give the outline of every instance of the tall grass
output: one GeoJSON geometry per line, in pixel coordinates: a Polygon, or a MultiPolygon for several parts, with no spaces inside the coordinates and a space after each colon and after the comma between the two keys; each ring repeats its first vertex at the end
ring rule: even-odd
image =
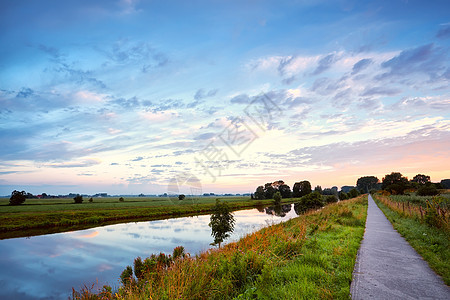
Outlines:
{"type": "Polygon", "coordinates": [[[307,214],[280,224],[269,226],[246,236],[237,242],[228,244],[219,249],[211,249],[193,257],[188,255],[168,261],[154,256],[143,261],[149,267],[143,272],[138,272],[139,276],[130,278],[114,293],[108,286],[94,293],[86,289],[73,293],[74,299],[101,299],[102,297],[118,299],[249,299],[257,298],[280,299],[348,299],[353,268],[358,248],[363,235],[367,208],[367,196],[362,196],[351,200],[329,205],[318,211],[307,214]]]}

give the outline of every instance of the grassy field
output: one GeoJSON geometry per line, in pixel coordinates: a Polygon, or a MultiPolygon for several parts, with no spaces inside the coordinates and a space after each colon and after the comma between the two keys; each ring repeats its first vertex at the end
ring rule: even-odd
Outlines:
{"type": "Polygon", "coordinates": [[[140,259],[138,273],[136,261],[134,270],[137,277],[128,281],[117,291],[113,291],[108,286],[97,292],[87,289],[74,293],[74,299],[260,299],[350,299],[349,291],[355,260],[364,232],[367,209],[367,196],[361,196],[354,199],[328,205],[323,209],[303,215],[280,224],[267,227],[245,237],[235,243],[230,243],[219,249],[212,249],[194,257],[186,256],[171,260],[162,254],[145,260],[144,268],[140,259]]]}
{"type": "MultiPolygon", "coordinates": [[[[210,212],[215,203],[216,197],[187,198],[183,200],[165,197],[145,198],[146,197],[126,198],[122,202],[117,198],[95,198],[90,203],[86,198],[82,204],[75,204],[73,199],[27,199],[24,204],[10,207],[8,199],[0,199],[0,239],[15,237],[20,237],[90,228],[92,227],[129,221],[152,220],[184,216],[195,214],[205,214],[210,212]]],[[[231,209],[236,210],[260,206],[270,206],[274,200],[252,200],[248,197],[224,197],[219,199],[228,203],[231,209]]],[[[283,203],[292,203],[296,199],[283,199],[283,203]]]]}
{"type": "Polygon", "coordinates": [[[374,200],[395,228],[409,243],[428,263],[431,268],[438,274],[442,276],[446,284],[450,286],[450,232],[448,229],[448,215],[447,218],[447,225],[443,224],[438,227],[427,224],[426,219],[426,210],[419,209],[426,200],[432,197],[422,197],[422,199],[417,199],[421,196],[414,196],[414,200],[408,199],[408,196],[390,196],[374,195],[374,200]],[[410,205],[403,205],[404,203],[409,201],[410,205]]]}

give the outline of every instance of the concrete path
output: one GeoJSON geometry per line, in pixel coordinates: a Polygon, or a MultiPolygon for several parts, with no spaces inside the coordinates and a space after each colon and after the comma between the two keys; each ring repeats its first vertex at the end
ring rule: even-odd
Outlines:
{"type": "Polygon", "coordinates": [[[353,274],[353,280],[351,286],[352,299],[450,299],[450,288],[445,285],[442,279],[431,270],[428,265],[393,227],[369,195],[368,213],[364,238],[358,253],[357,260],[353,274]]]}

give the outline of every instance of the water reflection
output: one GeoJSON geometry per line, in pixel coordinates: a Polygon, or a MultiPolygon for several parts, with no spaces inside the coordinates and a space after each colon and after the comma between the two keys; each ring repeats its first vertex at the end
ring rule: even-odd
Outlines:
{"type": "MultiPolygon", "coordinates": [[[[114,287],[119,285],[119,274],[128,265],[132,264],[134,258],[138,256],[146,257],[153,253],[172,253],[173,248],[180,245],[184,246],[187,252],[194,254],[210,248],[210,244],[213,240],[209,226],[209,215],[145,222],[119,224],[85,230],[24,238],[19,238],[0,240],[0,299],[61,299],[69,297],[72,287],[79,289],[83,284],[90,285],[97,282],[99,286],[108,284],[114,287]]],[[[277,207],[256,209],[234,212],[236,221],[235,230],[227,242],[237,240],[241,237],[266,225],[280,222],[298,216],[290,205],[284,205],[277,207]]]]}

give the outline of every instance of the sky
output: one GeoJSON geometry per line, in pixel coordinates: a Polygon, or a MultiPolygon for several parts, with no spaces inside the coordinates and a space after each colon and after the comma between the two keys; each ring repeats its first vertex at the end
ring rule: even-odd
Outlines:
{"type": "Polygon", "coordinates": [[[95,193],[123,194],[198,193],[253,193],[257,186],[282,179],[292,187],[295,181],[307,180],[323,187],[354,185],[359,177],[372,175],[380,178],[395,171],[411,178],[418,173],[429,175],[434,182],[450,177],[450,1],[312,1],[139,1],[135,0],[105,1],[20,1],[0,0],[0,195],[7,195],[16,189],[38,194],[95,193]]]}

